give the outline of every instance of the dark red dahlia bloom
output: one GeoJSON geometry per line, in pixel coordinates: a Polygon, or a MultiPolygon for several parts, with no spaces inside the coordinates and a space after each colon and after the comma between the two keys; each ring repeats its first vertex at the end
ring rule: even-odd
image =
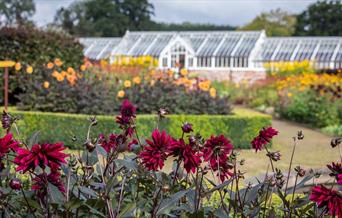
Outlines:
{"type": "Polygon", "coordinates": [[[328,165],[327,166],[331,172],[329,175],[332,177],[335,177],[337,181],[339,181],[338,176],[338,175],[342,174],[342,164],[340,163],[336,163],[332,162],[332,164],[328,165]]]}
{"type": "Polygon", "coordinates": [[[224,135],[221,135],[217,136],[212,136],[205,142],[203,150],[203,156],[205,161],[209,161],[211,166],[215,164],[218,160],[220,160],[224,162],[228,159],[229,155],[233,149],[233,145],[231,144],[230,140],[224,137],[224,135]]]}
{"type": "Polygon", "coordinates": [[[172,156],[180,158],[181,161],[183,161],[185,170],[186,170],[188,174],[190,171],[194,174],[197,168],[201,163],[201,158],[200,160],[201,154],[197,152],[192,147],[190,144],[185,144],[184,139],[179,139],[181,140],[173,140],[170,144],[168,148],[169,155],[172,156]]]}
{"type": "Polygon", "coordinates": [[[231,144],[230,140],[221,135],[215,137],[213,136],[205,142],[203,149],[203,156],[205,161],[208,161],[210,166],[213,171],[217,172],[217,174],[220,178],[222,182],[228,177],[234,175],[230,172],[231,168],[231,167],[227,162],[230,154],[233,149],[233,145],[231,144]]]}
{"type": "Polygon", "coordinates": [[[268,144],[274,136],[278,134],[278,131],[275,129],[271,127],[267,127],[269,128],[264,128],[261,130],[260,131],[258,136],[253,139],[251,143],[253,148],[257,151],[262,149],[263,147],[264,146],[268,144]]]}
{"type": "Polygon", "coordinates": [[[340,185],[342,185],[342,174],[338,174],[340,175],[337,175],[337,183],[340,185]]]}
{"type": "Polygon", "coordinates": [[[122,103],[121,108],[121,116],[124,117],[136,117],[136,109],[137,109],[129,100],[125,99],[122,103]]]}
{"type": "Polygon", "coordinates": [[[26,149],[22,148],[18,148],[16,151],[18,155],[14,160],[14,163],[18,165],[16,170],[25,172],[31,169],[34,170],[38,165],[42,168],[48,166],[53,169],[58,169],[62,163],[66,163],[65,159],[68,155],[62,152],[65,148],[62,143],[58,143],[54,144],[36,144],[32,146],[31,150],[26,149]]]}
{"type": "Polygon", "coordinates": [[[134,128],[132,124],[132,119],[136,117],[136,109],[137,109],[131,102],[126,99],[122,102],[120,113],[121,111],[121,115],[116,117],[116,122],[121,126],[119,127],[125,130],[125,135],[128,136],[132,137],[134,128]]]}
{"type": "Polygon", "coordinates": [[[43,173],[33,178],[32,190],[36,191],[37,195],[40,199],[42,199],[47,195],[47,191],[48,183],[50,183],[55,186],[57,187],[60,192],[64,193],[66,192],[65,189],[64,185],[61,179],[61,174],[57,171],[53,171],[49,174],[43,173]]]}
{"type": "Polygon", "coordinates": [[[142,161],[142,164],[149,170],[157,171],[159,169],[157,168],[162,169],[164,165],[164,161],[166,160],[167,156],[167,149],[169,146],[172,140],[171,136],[165,133],[167,132],[163,131],[162,132],[161,134],[157,128],[152,134],[152,141],[146,139],[146,141],[148,145],[144,147],[142,151],[140,152],[139,157],[142,161]]]}
{"type": "Polygon", "coordinates": [[[102,134],[100,134],[99,139],[99,144],[104,148],[107,153],[111,152],[111,151],[116,149],[118,145],[117,144],[117,135],[113,134],[111,134],[109,135],[109,139],[107,140],[105,136],[102,134]]]}
{"type": "Polygon", "coordinates": [[[342,196],[337,192],[331,189],[326,188],[326,187],[322,185],[320,186],[316,186],[312,188],[312,191],[310,195],[310,200],[317,203],[318,208],[326,207],[325,208],[329,215],[333,216],[342,217],[342,196]]]}
{"type": "Polygon", "coordinates": [[[6,154],[10,152],[10,149],[16,150],[18,148],[19,142],[13,139],[13,137],[11,133],[7,133],[3,138],[0,138],[0,157],[2,157],[6,154]]]}

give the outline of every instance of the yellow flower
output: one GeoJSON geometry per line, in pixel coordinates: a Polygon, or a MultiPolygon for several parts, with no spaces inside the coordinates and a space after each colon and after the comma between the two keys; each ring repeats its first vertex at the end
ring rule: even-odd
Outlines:
{"type": "Polygon", "coordinates": [[[210,88],[209,92],[211,97],[214,98],[215,98],[217,93],[215,88],[210,88]]]}
{"type": "Polygon", "coordinates": [[[131,82],[132,81],[126,80],[124,82],[124,87],[127,88],[131,87],[131,82]]]}
{"type": "Polygon", "coordinates": [[[183,76],[186,76],[188,73],[187,69],[183,68],[180,70],[180,74],[183,76]]]}
{"type": "Polygon", "coordinates": [[[293,94],[290,92],[288,92],[287,95],[290,99],[291,98],[293,94]]]}
{"type": "Polygon", "coordinates": [[[63,62],[58,58],[57,57],[54,61],[55,64],[59,67],[63,65],[63,62]]]}
{"type": "Polygon", "coordinates": [[[22,66],[21,67],[21,62],[20,64],[19,62],[15,64],[15,70],[18,71],[20,70],[22,66]]]}
{"type": "Polygon", "coordinates": [[[48,83],[50,82],[46,81],[43,83],[44,88],[47,89],[48,89],[50,84],[48,83]]]}
{"type": "Polygon", "coordinates": [[[138,84],[142,83],[141,82],[141,78],[138,76],[137,76],[133,78],[133,83],[138,84]]]}
{"type": "Polygon", "coordinates": [[[204,91],[208,91],[210,87],[210,81],[204,81],[199,83],[199,88],[204,91]]]}
{"type": "Polygon", "coordinates": [[[125,96],[125,92],[122,90],[121,90],[117,93],[117,97],[122,98],[125,96]]]}
{"type": "Polygon", "coordinates": [[[85,66],[84,64],[80,66],[80,70],[83,71],[87,70],[86,69],[86,64],[85,66]]]}
{"type": "Polygon", "coordinates": [[[27,66],[26,71],[28,74],[32,74],[33,73],[33,69],[32,66],[27,66]]]}
{"type": "Polygon", "coordinates": [[[47,64],[47,68],[50,69],[52,69],[54,67],[54,63],[50,62],[47,64]]]}

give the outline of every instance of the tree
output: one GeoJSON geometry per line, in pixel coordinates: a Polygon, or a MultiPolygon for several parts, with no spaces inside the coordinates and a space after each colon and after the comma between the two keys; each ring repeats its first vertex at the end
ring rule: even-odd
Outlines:
{"type": "Polygon", "coordinates": [[[59,9],[55,17],[55,24],[61,27],[71,34],[79,36],[122,36],[127,29],[134,30],[140,30],[145,28],[151,21],[150,17],[153,13],[153,6],[146,0],[86,0],[82,1],[77,1],[67,8],[63,8],[59,9]]]}
{"type": "Polygon", "coordinates": [[[260,15],[253,19],[253,21],[246,25],[240,28],[240,30],[265,30],[267,35],[270,36],[291,36],[294,32],[295,28],[296,18],[295,16],[290,14],[287,12],[280,9],[275,9],[277,10],[271,10],[270,12],[266,13],[261,13],[260,15]]]}
{"type": "Polygon", "coordinates": [[[0,0],[0,23],[4,23],[7,25],[14,25],[12,24],[22,25],[26,24],[31,23],[30,18],[34,15],[35,11],[35,5],[33,0],[0,0]]]}
{"type": "Polygon", "coordinates": [[[297,16],[297,22],[295,30],[295,35],[305,36],[309,35],[314,36],[342,36],[342,4],[340,0],[327,0],[325,1],[320,1],[310,5],[307,10],[306,10],[297,16]]]}

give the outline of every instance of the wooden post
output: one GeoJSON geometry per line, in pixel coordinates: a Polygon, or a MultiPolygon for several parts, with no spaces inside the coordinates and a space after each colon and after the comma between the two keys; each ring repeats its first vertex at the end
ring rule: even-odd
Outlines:
{"type": "Polygon", "coordinates": [[[4,82],[5,83],[4,86],[4,98],[5,110],[7,113],[8,105],[8,76],[9,78],[8,71],[8,67],[5,67],[4,82]]]}

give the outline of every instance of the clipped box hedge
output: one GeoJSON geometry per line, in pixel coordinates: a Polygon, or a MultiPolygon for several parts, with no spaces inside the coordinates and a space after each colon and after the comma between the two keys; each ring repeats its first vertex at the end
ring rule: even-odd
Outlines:
{"type": "MultiPolygon", "coordinates": [[[[234,115],[169,115],[159,123],[159,128],[165,130],[174,137],[181,137],[181,124],[186,121],[192,123],[195,132],[200,132],[202,136],[206,138],[212,135],[223,134],[231,139],[235,148],[250,148],[250,142],[257,134],[262,127],[271,125],[271,117],[263,114],[239,109],[234,111],[234,115]]],[[[18,124],[21,135],[20,137],[30,138],[36,131],[40,131],[39,137],[39,141],[44,142],[55,142],[59,141],[64,142],[70,149],[79,149],[85,140],[89,123],[88,121],[89,115],[66,114],[62,113],[33,112],[13,111],[10,113],[22,117],[18,124]],[[77,141],[73,142],[72,137],[76,135],[77,141]]],[[[107,134],[111,132],[119,131],[115,122],[115,116],[97,116],[98,124],[92,130],[91,135],[94,139],[101,133],[107,134]]],[[[137,129],[140,136],[143,139],[150,136],[152,131],[156,128],[157,116],[153,115],[137,115],[137,129]]]]}

